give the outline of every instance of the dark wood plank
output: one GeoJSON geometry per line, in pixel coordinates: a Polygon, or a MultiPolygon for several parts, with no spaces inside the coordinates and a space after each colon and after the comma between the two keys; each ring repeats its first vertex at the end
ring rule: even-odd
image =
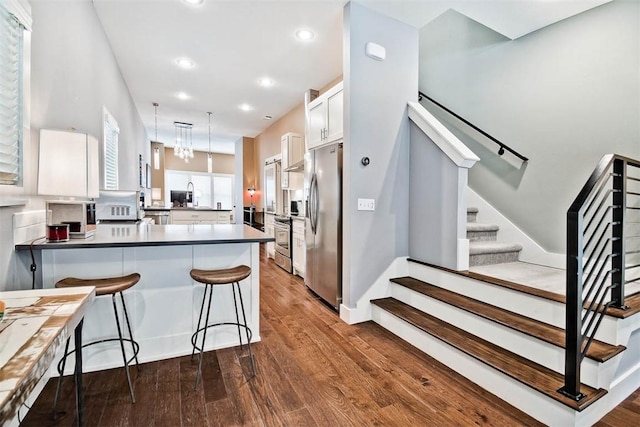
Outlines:
{"type": "MultiPolygon", "coordinates": [[[[426,282],[410,277],[393,278],[391,281],[414,291],[449,304],[476,315],[562,348],[565,348],[565,330],[506,310],[447,290],[426,282]]],[[[598,340],[594,340],[588,350],[587,357],[599,362],[603,362],[619,354],[627,348],[621,345],[615,346],[598,340]]]]}
{"type": "MultiPolygon", "coordinates": [[[[361,426],[366,424],[405,425],[485,425],[540,426],[538,422],[372,322],[349,326],[307,290],[300,278],[289,275],[265,257],[261,250],[261,342],[254,344],[258,369],[257,381],[248,379],[249,367],[246,352],[236,348],[207,352],[203,369],[203,398],[184,399],[182,393],[192,387],[195,369],[182,357],[143,364],[141,374],[134,374],[138,404],[130,404],[122,368],[85,374],[85,425],[108,425],[102,422],[111,419],[125,425],[160,426],[181,426],[185,412],[197,402],[200,420],[211,426],[291,425],[318,426],[361,426]],[[120,411],[125,416],[110,414],[120,411]]],[[[48,422],[44,414],[50,411],[56,382],[52,378],[23,422],[23,426],[74,425],[73,381],[66,383],[62,406],[72,414],[57,423],[48,422]]],[[[618,427],[632,424],[607,424],[618,427]]]]}
{"type": "Polygon", "coordinates": [[[598,422],[593,426],[598,427],[609,427],[632,426],[636,426],[640,425],[640,388],[639,388],[616,408],[606,415],[598,422]]]}
{"type": "Polygon", "coordinates": [[[576,410],[584,409],[606,394],[606,390],[593,388],[582,384],[580,391],[586,396],[579,402],[575,402],[556,391],[564,385],[563,376],[543,366],[536,364],[525,358],[515,354],[445,322],[411,307],[393,298],[384,298],[371,302],[439,339],[526,385],[576,410]]]}

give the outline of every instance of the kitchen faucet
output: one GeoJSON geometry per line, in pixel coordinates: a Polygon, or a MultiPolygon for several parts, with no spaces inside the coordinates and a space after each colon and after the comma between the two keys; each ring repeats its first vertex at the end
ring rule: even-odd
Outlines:
{"type": "Polygon", "coordinates": [[[187,207],[191,207],[189,206],[189,202],[191,199],[191,203],[193,207],[194,195],[194,191],[195,193],[194,186],[194,185],[190,180],[187,185],[187,191],[186,189],[187,194],[186,197],[187,207]],[[191,186],[191,197],[189,197],[189,189],[191,186]]]}

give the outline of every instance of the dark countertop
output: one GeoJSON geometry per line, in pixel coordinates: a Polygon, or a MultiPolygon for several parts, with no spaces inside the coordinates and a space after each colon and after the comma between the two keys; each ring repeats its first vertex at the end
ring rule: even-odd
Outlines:
{"type": "MultiPolygon", "coordinates": [[[[127,247],[187,245],[241,243],[271,242],[275,239],[254,228],[245,225],[229,224],[206,224],[184,225],[175,224],[167,225],[153,225],[140,223],[138,224],[98,224],[95,235],[85,239],[71,239],[66,242],[51,242],[41,241],[34,243],[33,249],[38,249],[104,248],[127,247]]],[[[30,250],[30,241],[14,245],[16,250],[30,250]]]]}
{"type": "Polygon", "coordinates": [[[211,211],[230,212],[232,209],[216,209],[209,207],[167,207],[151,206],[143,208],[144,211],[163,211],[178,210],[182,211],[186,210],[193,211],[211,211]]]}

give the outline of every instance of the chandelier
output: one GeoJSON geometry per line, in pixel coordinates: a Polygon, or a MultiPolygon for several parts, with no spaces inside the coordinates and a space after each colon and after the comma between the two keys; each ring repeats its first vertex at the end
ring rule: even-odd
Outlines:
{"type": "Polygon", "coordinates": [[[212,153],[211,150],[211,117],[212,113],[211,112],[207,112],[209,125],[209,136],[208,141],[209,143],[208,148],[207,163],[207,167],[208,173],[212,173],[213,167],[212,169],[213,163],[212,153]]]}
{"type": "Polygon", "coordinates": [[[174,155],[182,159],[187,163],[188,163],[190,159],[194,158],[192,138],[192,129],[193,125],[190,123],[178,122],[174,122],[176,137],[176,141],[174,147],[174,155]]]}

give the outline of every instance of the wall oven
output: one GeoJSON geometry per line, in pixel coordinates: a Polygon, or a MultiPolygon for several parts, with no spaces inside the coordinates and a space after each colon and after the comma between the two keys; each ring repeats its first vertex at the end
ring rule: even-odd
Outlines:
{"type": "Polygon", "coordinates": [[[274,223],[275,245],[275,257],[274,257],[276,264],[288,272],[292,274],[292,250],[291,246],[292,238],[291,217],[274,216],[274,223]]]}

